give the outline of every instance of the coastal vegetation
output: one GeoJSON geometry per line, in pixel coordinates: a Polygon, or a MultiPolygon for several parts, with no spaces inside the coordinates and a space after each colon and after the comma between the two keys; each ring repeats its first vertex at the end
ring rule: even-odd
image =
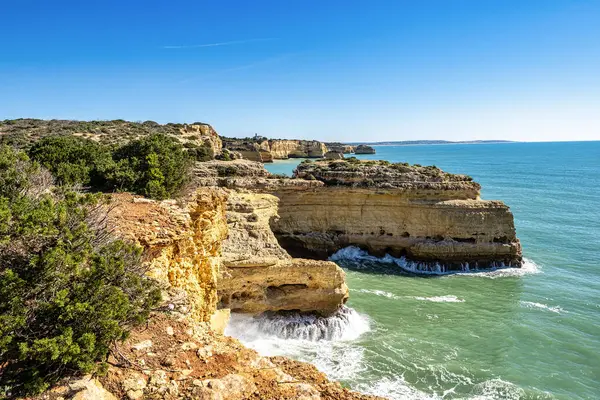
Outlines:
{"type": "MultiPolygon", "coordinates": [[[[101,194],[81,194],[64,187],[53,185],[53,178],[45,168],[22,152],[7,146],[1,146],[0,154],[0,398],[39,393],[65,376],[74,373],[102,372],[106,367],[105,361],[112,344],[127,337],[129,330],[146,320],[152,308],[157,305],[160,295],[157,285],[145,276],[145,272],[141,265],[139,248],[114,237],[105,223],[107,210],[106,198],[101,194]]],[[[86,174],[86,170],[64,166],[58,169],[65,179],[79,179],[86,174]]]]}
{"type": "Polygon", "coordinates": [[[55,135],[42,138],[31,146],[28,151],[29,156],[51,172],[60,185],[76,185],[87,187],[93,191],[128,191],[157,199],[164,199],[174,196],[182,187],[188,179],[194,156],[177,141],[166,135],[160,134],[152,134],[141,139],[137,139],[120,146],[103,144],[76,136],[55,135]]]}

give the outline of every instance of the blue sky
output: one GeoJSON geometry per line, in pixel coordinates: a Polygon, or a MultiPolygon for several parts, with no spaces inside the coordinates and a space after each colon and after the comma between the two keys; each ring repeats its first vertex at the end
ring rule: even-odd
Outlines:
{"type": "Polygon", "coordinates": [[[427,139],[600,140],[600,1],[510,0],[378,0],[362,1],[314,0],[124,1],[2,0],[0,32],[0,119],[24,117],[46,118],[154,120],[158,122],[209,122],[224,136],[248,136],[256,132],[269,137],[310,138],[325,140],[360,141],[427,139]]]}

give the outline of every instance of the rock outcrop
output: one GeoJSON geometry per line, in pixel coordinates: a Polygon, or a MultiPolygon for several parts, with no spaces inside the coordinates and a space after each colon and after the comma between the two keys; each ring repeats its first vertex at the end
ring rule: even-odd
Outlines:
{"type": "Polygon", "coordinates": [[[295,256],[323,258],[346,246],[357,245],[376,255],[388,254],[423,263],[416,268],[424,271],[462,269],[502,264],[520,267],[522,258],[521,247],[516,235],[513,217],[508,206],[499,201],[479,200],[480,186],[466,176],[446,173],[435,167],[424,167],[373,161],[339,161],[302,163],[297,169],[296,178],[309,177],[324,182],[327,186],[289,190],[282,188],[274,192],[280,198],[279,219],[272,221],[272,227],[283,247],[295,256]]]}
{"type": "Polygon", "coordinates": [[[329,151],[333,151],[338,152],[345,154],[350,154],[355,152],[355,146],[337,142],[328,142],[330,143],[325,143],[325,144],[329,151]]]}
{"type": "Polygon", "coordinates": [[[333,314],[348,298],[348,289],[345,283],[344,272],[333,262],[298,259],[293,259],[285,250],[280,247],[270,227],[270,221],[277,218],[277,197],[267,194],[230,192],[227,206],[227,219],[229,230],[228,238],[223,242],[223,266],[219,286],[220,307],[229,308],[235,311],[257,314],[267,311],[278,311],[295,310],[303,312],[315,312],[325,315],[333,314]]]}
{"type": "Polygon", "coordinates": [[[191,300],[192,314],[198,322],[209,322],[216,311],[217,301],[217,282],[221,261],[221,246],[227,235],[227,227],[225,210],[226,200],[226,191],[215,188],[198,189],[187,201],[183,208],[174,201],[155,201],[128,194],[118,194],[113,196],[112,207],[108,215],[108,224],[115,227],[116,234],[139,243],[143,247],[149,275],[159,281],[167,288],[185,291],[191,300]]]}
{"type": "Polygon", "coordinates": [[[357,154],[375,154],[376,152],[374,148],[370,146],[366,145],[359,145],[355,147],[354,153],[357,154]]]}
{"type": "Polygon", "coordinates": [[[328,150],[326,146],[321,142],[313,140],[312,141],[304,140],[270,140],[269,142],[271,154],[272,154],[274,159],[303,158],[322,158],[328,150]]]}
{"type": "Polygon", "coordinates": [[[287,140],[281,139],[270,140],[260,137],[255,138],[237,139],[226,138],[223,143],[224,147],[230,151],[241,154],[244,159],[266,163],[271,162],[275,159],[302,158],[322,158],[328,150],[324,144],[318,141],[298,140],[287,140]]]}
{"type": "MultiPolygon", "coordinates": [[[[237,400],[256,399],[367,400],[378,400],[375,396],[362,395],[344,388],[338,383],[330,381],[312,365],[280,357],[264,357],[232,338],[216,334],[193,323],[186,315],[176,311],[155,312],[145,327],[134,330],[125,342],[118,344],[108,360],[110,367],[107,374],[85,385],[80,395],[101,394],[103,397],[77,397],[77,399],[101,399],[112,400],[117,398],[130,400],[145,399],[164,399],[168,400],[189,399],[237,400]]],[[[58,396],[49,396],[41,398],[58,400],[58,396]]],[[[62,393],[67,391],[58,389],[62,393]]]]}
{"type": "Polygon", "coordinates": [[[209,149],[209,154],[211,158],[215,158],[221,154],[223,148],[222,141],[218,134],[210,124],[193,124],[189,125],[185,124],[180,130],[181,136],[177,138],[184,143],[192,144],[205,147],[209,149]]]}
{"type": "Polygon", "coordinates": [[[247,139],[237,139],[227,138],[223,140],[224,148],[231,152],[234,152],[240,155],[244,159],[265,163],[271,162],[273,161],[273,157],[271,153],[268,140],[254,140],[249,138],[247,139]]]}
{"type": "Polygon", "coordinates": [[[268,310],[290,310],[332,312],[348,297],[343,271],[332,262],[293,259],[278,244],[269,227],[269,221],[276,216],[278,198],[267,194],[229,192],[219,188],[212,187],[198,189],[178,203],[174,201],[155,201],[128,194],[115,194],[108,208],[107,222],[118,236],[137,242],[144,248],[144,261],[150,275],[159,281],[163,288],[163,304],[154,312],[146,324],[133,330],[125,341],[114,344],[109,356],[107,374],[99,377],[68,378],[36,399],[55,400],[69,398],[82,400],[89,399],[239,399],[259,398],[284,399],[377,400],[374,396],[361,395],[330,381],[313,366],[281,357],[262,357],[236,340],[221,334],[229,309],[217,309],[218,300],[238,311],[258,313],[268,310]]]}
{"type": "Polygon", "coordinates": [[[333,160],[344,159],[344,155],[342,152],[334,151],[329,151],[325,154],[324,158],[328,160],[333,160]]]}

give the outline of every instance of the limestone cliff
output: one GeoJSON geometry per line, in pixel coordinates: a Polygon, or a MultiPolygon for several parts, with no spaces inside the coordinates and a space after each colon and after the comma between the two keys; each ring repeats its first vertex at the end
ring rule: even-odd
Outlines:
{"type": "Polygon", "coordinates": [[[317,141],[297,140],[270,140],[269,142],[271,154],[272,154],[274,159],[303,158],[322,158],[328,150],[325,144],[317,141]]]}
{"type": "Polygon", "coordinates": [[[374,148],[370,146],[366,145],[359,145],[355,147],[354,153],[357,154],[375,154],[376,152],[374,148]]]}
{"type": "Polygon", "coordinates": [[[197,321],[209,321],[215,312],[217,304],[217,280],[221,262],[221,245],[227,234],[227,228],[225,212],[226,194],[222,189],[200,189],[190,197],[185,207],[180,207],[173,201],[154,201],[127,194],[113,195],[114,201],[109,215],[109,226],[114,226],[117,234],[138,242],[144,249],[144,255],[149,275],[161,282],[168,289],[180,289],[185,291],[191,300],[192,314],[197,321]]]}
{"type": "Polygon", "coordinates": [[[333,151],[338,152],[343,154],[347,154],[354,153],[355,151],[355,146],[349,145],[343,143],[335,142],[327,142],[329,143],[325,143],[325,144],[329,151],[333,151]]]}
{"type": "Polygon", "coordinates": [[[304,163],[297,168],[296,177],[310,177],[326,184],[322,187],[288,190],[284,187],[274,192],[280,198],[279,219],[272,221],[272,227],[282,245],[293,255],[323,258],[348,245],[358,245],[377,255],[389,253],[395,256],[405,256],[411,260],[428,262],[422,268],[429,269],[440,263],[442,269],[464,269],[469,262],[471,267],[502,263],[520,267],[522,257],[520,244],[517,238],[512,214],[507,206],[499,201],[479,200],[479,185],[466,176],[446,173],[434,167],[411,166],[370,161],[339,161],[304,163]]]}
{"type": "Polygon", "coordinates": [[[177,138],[184,143],[194,144],[198,146],[204,146],[211,150],[209,153],[212,159],[221,154],[223,148],[222,141],[218,134],[211,125],[205,124],[195,124],[187,125],[187,124],[179,129],[181,136],[177,138]]]}
{"type": "Polygon", "coordinates": [[[223,261],[222,276],[219,283],[220,306],[237,311],[257,314],[266,311],[296,310],[306,312],[316,312],[327,315],[337,310],[347,299],[348,289],[345,283],[343,270],[331,262],[300,259],[294,259],[280,247],[269,225],[270,221],[277,218],[277,198],[268,194],[242,193],[231,191],[228,201],[227,221],[230,233],[223,244],[223,261]]]}
{"type": "Polygon", "coordinates": [[[236,139],[230,138],[224,139],[223,146],[228,150],[241,154],[244,159],[266,163],[271,162],[275,159],[302,158],[322,158],[328,150],[324,144],[318,141],[298,140],[282,140],[284,139],[267,140],[261,137],[256,138],[236,139]]]}

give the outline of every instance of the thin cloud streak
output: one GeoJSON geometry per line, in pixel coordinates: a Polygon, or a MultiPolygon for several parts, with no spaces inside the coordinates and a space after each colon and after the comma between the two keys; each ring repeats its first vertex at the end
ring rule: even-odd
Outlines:
{"type": "Polygon", "coordinates": [[[274,38],[258,38],[256,39],[252,39],[232,41],[212,43],[205,44],[189,45],[178,45],[162,46],[163,49],[183,49],[202,48],[223,46],[227,46],[231,45],[251,43],[256,42],[270,41],[277,40],[274,38]]]}
{"type": "Polygon", "coordinates": [[[302,54],[302,52],[298,52],[296,53],[290,53],[284,54],[277,56],[271,57],[248,64],[234,67],[217,70],[203,75],[192,77],[179,81],[180,84],[187,83],[194,81],[200,80],[211,77],[220,75],[224,73],[248,69],[263,65],[274,63],[302,54]]]}

